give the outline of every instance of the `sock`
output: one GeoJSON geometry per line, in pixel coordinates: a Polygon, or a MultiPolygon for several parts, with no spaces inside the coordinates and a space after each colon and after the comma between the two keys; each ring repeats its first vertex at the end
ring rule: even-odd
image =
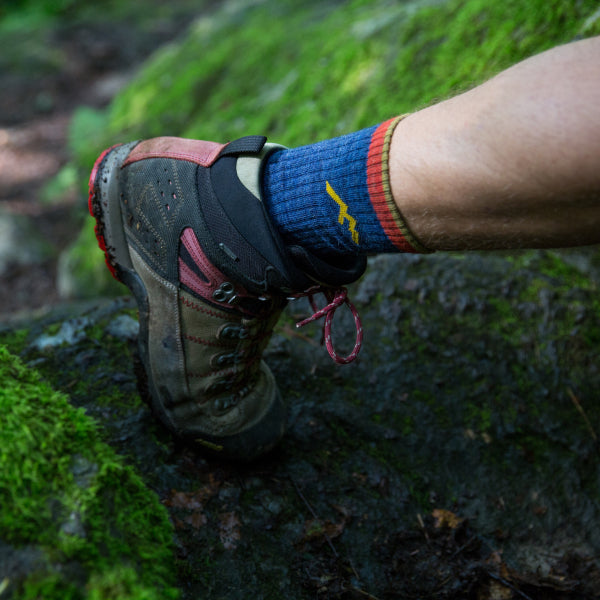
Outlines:
{"type": "Polygon", "coordinates": [[[395,127],[403,117],[397,117],[381,124],[351,134],[302,147],[275,152],[267,158],[262,177],[264,202],[273,221],[287,243],[301,245],[321,256],[339,253],[363,254],[385,252],[427,252],[409,230],[392,198],[389,180],[388,157],[391,138],[395,127]]]}

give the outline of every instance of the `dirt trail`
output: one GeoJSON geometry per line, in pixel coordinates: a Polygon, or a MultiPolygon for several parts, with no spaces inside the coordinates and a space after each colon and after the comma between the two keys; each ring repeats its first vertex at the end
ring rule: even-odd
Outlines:
{"type": "MultiPolygon", "coordinates": [[[[104,107],[140,64],[154,49],[183,32],[182,16],[178,14],[153,29],[131,27],[124,23],[91,26],[83,22],[73,25],[58,25],[42,32],[48,44],[47,51],[65,57],[59,68],[53,68],[40,75],[29,72],[25,61],[16,60],[17,68],[0,68],[0,85],[3,91],[0,97],[0,228],[10,227],[15,218],[26,223],[25,231],[18,230],[15,235],[25,251],[35,237],[48,245],[47,254],[32,260],[4,260],[0,250],[0,315],[6,316],[60,302],[56,282],[57,259],[61,251],[73,241],[78,232],[85,202],[74,189],[50,205],[41,201],[43,187],[69,162],[68,131],[71,117],[78,106],[104,107]]],[[[21,248],[10,253],[19,255],[21,248]]]]}

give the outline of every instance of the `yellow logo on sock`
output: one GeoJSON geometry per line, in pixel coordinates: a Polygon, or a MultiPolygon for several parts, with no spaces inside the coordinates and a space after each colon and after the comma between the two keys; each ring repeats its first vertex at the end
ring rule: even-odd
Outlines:
{"type": "Polygon", "coordinates": [[[348,212],[348,207],[344,201],[337,194],[328,181],[326,181],[326,190],[330,197],[337,203],[339,207],[338,222],[343,226],[344,220],[348,220],[348,228],[351,234],[353,242],[357,245],[359,244],[359,235],[355,228],[356,226],[356,221],[348,212]]]}

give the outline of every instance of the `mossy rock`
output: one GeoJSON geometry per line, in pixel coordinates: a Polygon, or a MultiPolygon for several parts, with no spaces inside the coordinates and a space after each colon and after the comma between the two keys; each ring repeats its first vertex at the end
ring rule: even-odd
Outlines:
{"type": "Polygon", "coordinates": [[[236,11],[222,10],[195,23],[184,41],[159,51],[130,86],[119,95],[110,107],[107,134],[118,139],[147,137],[166,134],[222,140],[258,132],[286,145],[300,145],[372,125],[392,116],[416,109],[475,85],[516,62],[552,46],[599,31],[594,0],[577,2],[540,0],[420,2],[391,4],[387,1],[357,0],[343,5],[306,2],[300,6],[293,2],[261,3],[256,6],[239,4],[236,11]]]}
{"type": "MultiPolygon", "coordinates": [[[[83,193],[95,156],[116,143],[163,135],[172,135],[222,141],[254,133],[268,135],[271,140],[290,146],[307,144],[372,125],[399,114],[413,111],[476,85],[518,61],[557,44],[600,33],[596,0],[504,0],[419,1],[408,3],[391,3],[386,0],[357,0],[348,3],[288,2],[228,3],[195,21],[183,39],[158,50],[104,113],[83,108],[75,116],[69,136],[80,174],[83,193]]],[[[95,270],[102,259],[88,259],[91,271],[82,287],[94,293],[95,270]]],[[[88,242],[87,252],[95,252],[94,242],[88,242]]]]}
{"type": "Polygon", "coordinates": [[[69,248],[60,255],[57,267],[57,285],[59,293],[63,299],[80,299],[95,298],[99,296],[118,296],[124,292],[124,287],[114,279],[106,266],[104,253],[99,249],[95,233],[93,220],[91,217],[85,220],[85,225],[69,248]]]}
{"type": "Polygon", "coordinates": [[[131,468],[105,443],[96,423],[81,409],[74,408],[64,394],[55,391],[33,371],[0,345],[0,412],[2,419],[0,435],[0,540],[2,561],[8,567],[0,582],[3,598],[104,598],[159,599],[177,597],[173,583],[172,529],[164,508],[131,468]]]}
{"type": "MultiPolygon", "coordinates": [[[[163,527],[163,565],[174,559],[173,575],[184,598],[239,598],[247,596],[309,600],[327,589],[330,597],[341,599],[350,588],[382,598],[405,596],[463,598],[469,591],[487,599],[498,577],[530,597],[593,599],[600,583],[599,490],[597,472],[600,371],[596,362],[600,340],[600,266],[597,250],[417,256],[386,255],[373,259],[364,278],[349,290],[363,320],[365,340],[358,364],[340,369],[319,346],[321,334],[316,325],[300,333],[292,325],[311,310],[306,300],[289,305],[265,354],[289,407],[288,432],[277,451],[252,464],[236,467],[180,445],[154,419],[137,391],[135,375],[135,312],[130,299],[95,303],[0,333],[0,341],[37,369],[53,388],[69,394],[40,407],[30,393],[23,400],[42,422],[25,413],[4,445],[13,462],[9,494],[19,497],[25,492],[17,478],[21,427],[47,430],[61,437],[78,406],[87,411],[82,431],[88,445],[79,450],[47,442],[52,467],[33,507],[18,513],[45,516],[39,506],[53,506],[50,535],[20,520],[3,535],[0,551],[44,567],[49,590],[77,589],[83,573],[88,586],[102,578],[104,589],[129,589],[132,581],[145,585],[146,562],[134,563],[127,541],[143,535],[144,523],[161,515],[154,496],[147,515],[130,514],[129,497],[137,507],[156,491],[175,528],[163,527]],[[74,569],[55,572],[56,553],[46,556],[48,540],[58,533],[70,542],[65,551],[92,542],[74,569]],[[86,514],[107,529],[81,538],[80,500],[90,485],[108,489],[86,514]],[[108,455],[110,479],[98,480],[101,457],[108,455]],[[101,448],[98,437],[123,455],[117,460],[101,448]],[[105,551],[104,534],[115,544],[105,551]],[[124,555],[126,570],[118,569],[124,555]]],[[[353,346],[352,316],[337,313],[333,339],[340,352],[353,346]]],[[[20,394],[8,385],[11,402],[20,394]]]]}

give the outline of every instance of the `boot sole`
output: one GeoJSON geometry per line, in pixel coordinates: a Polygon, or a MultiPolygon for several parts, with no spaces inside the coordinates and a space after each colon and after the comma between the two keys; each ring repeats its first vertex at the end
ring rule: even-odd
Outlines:
{"type": "MultiPolygon", "coordinates": [[[[98,245],[104,253],[107,266],[115,279],[126,286],[132,293],[137,304],[139,315],[138,351],[142,369],[136,369],[139,389],[146,392],[140,394],[150,407],[155,416],[165,424],[170,424],[171,420],[157,400],[158,394],[154,387],[154,382],[149,375],[148,338],[149,306],[148,297],[144,284],[133,268],[122,224],[122,216],[118,201],[111,201],[111,195],[116,194],[116,186],[118,182],[118,172],[121,164],[136,143],[124,145],[117,145],[107,149],[97,159],[90,175],[88,204],[89,212],[96,222],[95,231],[98,245]]],[[[171,431],[177,429],[171,425],[171,431]]]]}

